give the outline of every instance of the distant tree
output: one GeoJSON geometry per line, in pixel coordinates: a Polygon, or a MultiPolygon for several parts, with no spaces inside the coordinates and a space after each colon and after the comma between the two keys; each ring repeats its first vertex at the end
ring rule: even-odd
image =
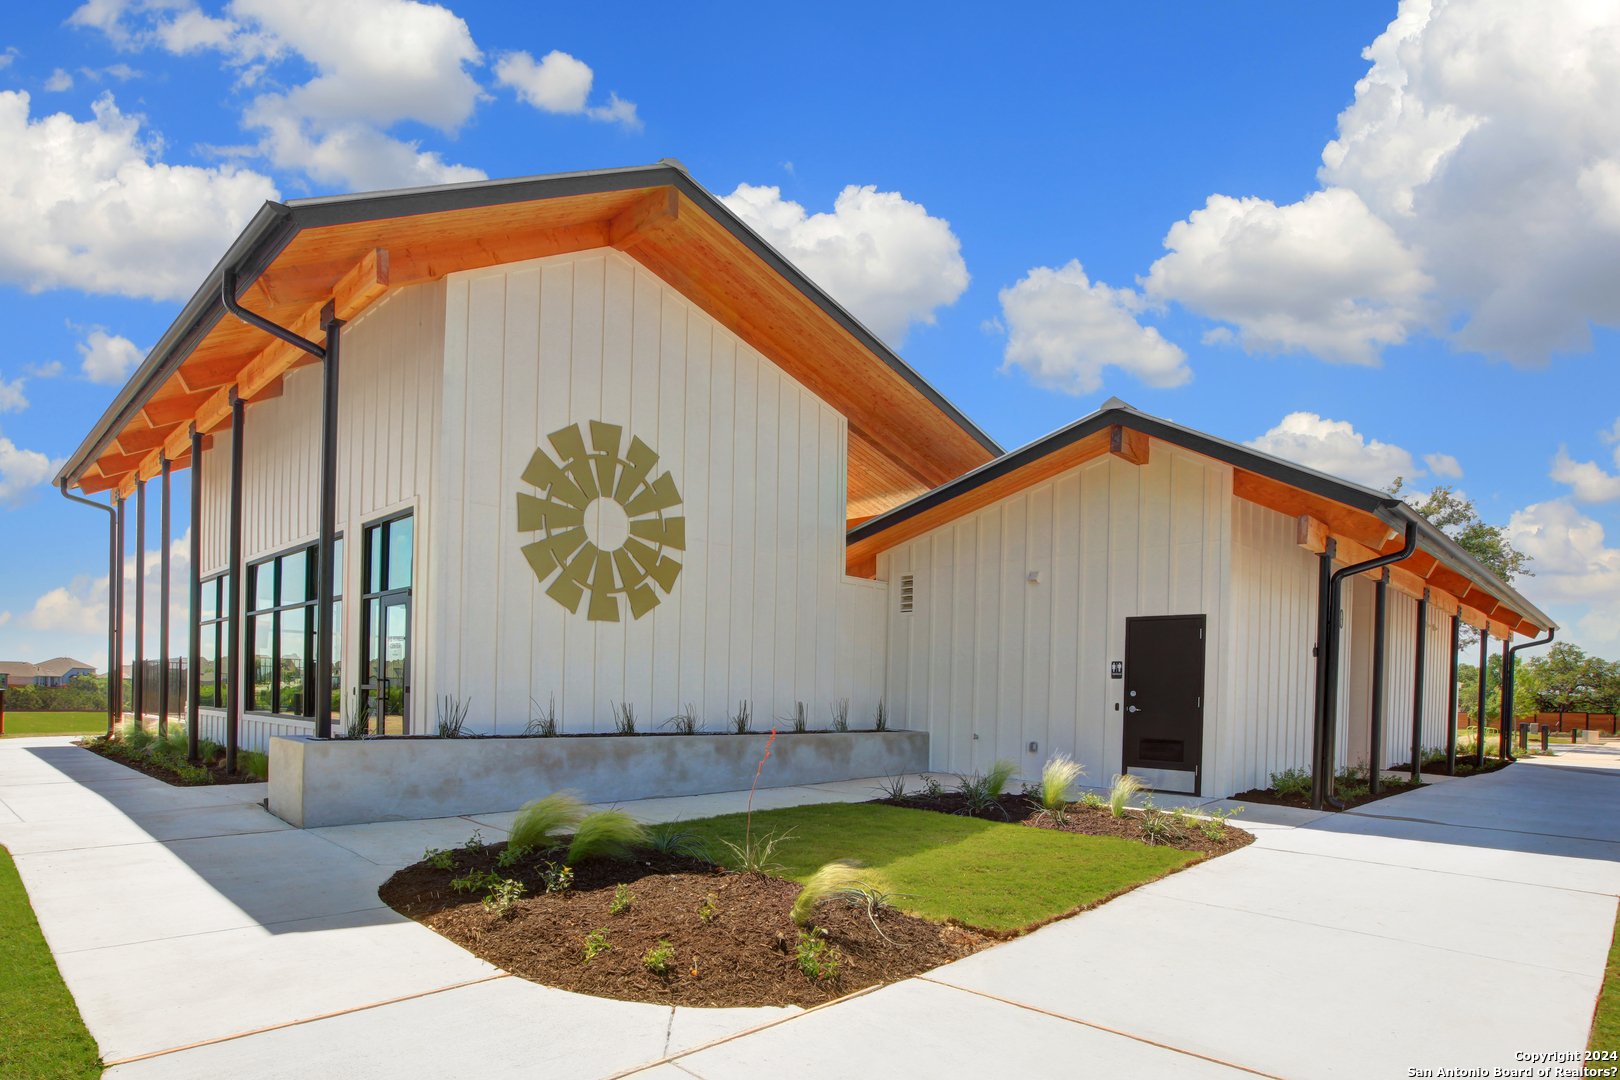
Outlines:
{"type": "MultiPolygon", "coordinates": [[[[1506,583],[1511,585],[1517,576],[1535,576],[1527,567],[1532,557],[1515,549],[1506,535],[1506,527],[1489,525],[1479,517],[1473,500],[1461,497],[1450,485],[1438,485],[1418,502],[1414,496],[1406,499],[1408,504],[1482,563],[1506,583]]],[[[1386,490],[1389,494],[1399,496],[1404,485],[1404,478],[1398,477],[1386,490]]]]}
{"type": "Polygon", "coordinates": [[[1613,712],[1620,697],[1620,665],[1587,654],[1574,643],[1559,642],[1552,645],[1546,656],[1519,661],[1516,682],[1526,683],[1536,709],[1545,712],[1613,712]]]}

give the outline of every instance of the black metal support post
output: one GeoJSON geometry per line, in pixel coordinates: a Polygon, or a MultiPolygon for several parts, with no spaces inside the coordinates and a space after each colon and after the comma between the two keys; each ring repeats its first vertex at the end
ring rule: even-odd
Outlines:
{"type": "Polygon", "coordinates": [[[1329,640],[1328,628],[1330,616],[1329,589],[1332,573],[1332,565],[1336,552],[1336,540],[1330,536],[1326,541],[1325,550],[1317,555],[1319,559],[1316,652],[1316,681],[1314,699],[1316,722],[1313,728],[1312,763],[1312,806],[1320,810],[1327,795],[1327,788],[1324,778],[1323,763],[1327,756],[1324,746],[1324,703],[1327,695],[1329,640]]]}
{"type": "Polygon", "coordinates": [[[1411,557],[1417,550],[1417,522],[1409,521],[1406,526],[1405,541],[1401,551],[1340,568],[1326,579],[1323,598],[1325,610],[1318,623],[1323,632],[1318,668],[1319,684],[1314,742],[1320,754],[1313,772],[1313,808],[1319,810],[1325,808],[1342,809],[1342,805],[1333,796],[1334,730],[1336,718],[1338,665],[1338,639],[1341,619],[1340,586],[1344,577],[1382,568],[1411,557]]]}
{"type": "Polygon", "coordinates": [[[1447,720],[1447,775],[1456,776],[1457,758],[1459,686],[1460,612],[1453,611],[1451,622],[1449,688],[1447,720]]]}
{"type": "Polygon", "coordinates": [[[226,736],[226,773],[234,776],[237,771],[238,737],[242,706],[243,682],[247,674],[250,654],[245,639],[246,624],[240,613],[243,607],[242,524],[245,402],[232,389],[230,396],[232,411],[232,436],[228,556],[229,603],[228,630],[230,641],[230,661],[227,697],[226,736]]]}
{"type": "Polygon", "coordinates": [[[1504,646],[1504,662],[1502,724],[1504,736],[1504,758],[1510,758],[1510,740],[1507,734],[1513,714],[1513,702],[1512,697],[1515,687],[1516,667],[1516,655],[1520,650],[1549,644],[1555,636],[1555,628],[1549,628],[1545,638],[1530,640],[1515,646],[1504,646]]]}
{"type": "Polygon", "coordinates": [[[125,613],[124,566],[127,531],[127,501],[120,493],[117,498],[116,527],[117,532],[116,553],[116,621],[117,625],[116,668],[110,675],[111,681],[117,684],[118,718],[120,725],[124,708],[123,669],[124,644],[126,639],[125,613]]]}
{"type": "Polygon", "coordinates": [[[136,476],[136,549],[134,621],[135,625],[134,642],[135,646],[134,659],[131,669],[131,689],[132,707],[136,728],[144,728],[145,705],[144,652],[144,594],[146,498],[145,481],[136,476]]]}
{"type": "Polygon", "coordinates": [[[1411,766],[1411,781],[1415,784],[1420,782],[1425,681],[1426,673],[1426,642],[1428,623],[1429,590],[1425,587],[1423,596],[1418,602],[1416,624],[1416,638],[1414,660],[1414,691],[1412,717],[1411,766]]]}
{"type": "Polygon", "coordinates": [[[1385,764],[1384,741],[1386,638],[1386,616],[1389,573],[1386,567],[1376,582],[1372,661],[1372,680],[1369,728],[1369,793],[1375,795],[1381,792],[1381,774],[1385,764]]]}
{"type": "Polygon", "coordinates": [[[316,738],[331,738],[332,714],[331,694],[334,635],[333,613],[336,575],[335,556],[339,370],[342,321],[334,318],[332,305],[328,304],[320,316],[326,335],[323,381],[319,547],[317,640],[314,688],[316,738]]]}
{"type": "Polygon", "coordinates": [[[1488,627],[1479,631],[1478,705],[1476,718],[1477,736],[1475,768],[1479,769],[1483,768],[1485,759],[1486,725],[1485,715],[1488,691],[1488,648],[1489,632],[1488,627]]]}
{"type": "Polygon", "coordinates": [[[118,568],[117,535],[118,515],[115,506],[107,506],[69,493],[65,479],[60,488],[62,495],[68,499],[109,513],[108,682],[108,736],[114,733],[118,714],[121,710],[121,683],[115,666],[118,662],[116,652],[117,622],[117,611],[116,607],[118,568]]]}
{"type": "Polygon", "coordinates": [[[170,706],[169,637],[170,589],[171,497],[171,479],[172,465],[165,453],[161,462],[161,489],[162,503],[160,517],[161,549],[160,555],[159,642],[161,681],[159,692],[159,711],[158,730],[160,738],[166,737],[170,706]]]}
{"type": "Polygon", "coordinates": [[[190,570],[188,619],[187,726],[187,760],[195,765],[199,758],[201,627],[199,620],[201,603],[201,511],[202,493],[201,470],[202,436],[193,423],[190,434],[191,450],[190,505],[190,545],[189,554],[190,570]]]}

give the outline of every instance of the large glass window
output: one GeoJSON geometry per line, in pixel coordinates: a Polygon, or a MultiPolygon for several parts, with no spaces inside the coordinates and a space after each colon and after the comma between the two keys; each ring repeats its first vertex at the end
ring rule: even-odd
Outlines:
{"type": "Polygon", "coordinates": [[[313,715],[313,702],[306,693],[316,620],[314,560],[317,548],[309,547],[250,565],[248,593],[252,601],[248,634],[253,646],[253,692],[251,708],[256,711],[303,716],[313,715]]]}
{"type": "Polygon", "coordinates": [[[413,565],[413,521],[409,515],[366,526],[363,537],[362,643],[361,701],[371,733],[405,735],[408,712],[410,671],[410,618],[413,565]]]}
{"type": "Polygon", "coordinates": [[[201,707],[223,707],[227,700],[230,645],[227,629],[227,621],[230,609],[228,576],[219,575],[200,582],[201,597],[198,614],[200,626],[199,689],[198,702],[201,707]]]}

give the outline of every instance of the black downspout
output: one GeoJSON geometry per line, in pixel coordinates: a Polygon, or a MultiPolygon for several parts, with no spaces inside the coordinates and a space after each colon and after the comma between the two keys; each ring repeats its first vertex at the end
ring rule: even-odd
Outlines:
{"type": "Polygon", "coordinates": [[[1319,559],[1316,652],[1316,681],[1314,699],[1315,719],[1311,760],[1312,788],[1312,806],[1319,810],[1327,794],[1323,779],[1322,763],[1324,759],[1323,736],[1323,713],[1328,675],[1328,642],[1327,623],[1329,612],[1328,599],[1333,560],[1336,555],[1336,540],[1330,536],[1326,540],[1323,552],[1318,554],[1319,559]]]}
{"type": "Polygon", "coordinates": [[[1412,714],[1411,769],[1411,783],[1421,784],[1422,723],[1423,719],[1426,670],[1426,644],[1428,621],[1429,589],[1425,588],[1422,598],[1418,600],[1414,662],[1414,694],[1412,714]]]}
{"type": "Polygon", "coordinates": [[[135,631],[134,636],[135,646],[134,661],[131,668],[131,687],[132,709],[136,730],[144,729],[145,706],[144,633],[144,595],[146,496],[145,482],[136,475],[136,533],[135,600],[134,611],[135,631]]]}
{"type": "MultiPolygon", "coordinates": [[[[1502,718],[1502,729],[1504,733],[1509,732],[1512,726],[1513,710],[1512,696],[1516,679],[1516,654],[1523,649],[1545,645],[1551,643],[1555,635],[1555,628],[1549,628],[1545,638],[1527,641],[1504,649],[1504,684],[1502,718]]],[[[1514,760],[1511,756],[1511,737],[1503,735],[1504,757],[1508,760],[1514,760]]]]}
{"type": "Polygon", "coordinates": [[[1332,757],[1337,689],[1337,649],[1340,615],[1340,584],[1345,577],[1385,567],[1411,557],[1418,550],[1417,523],[1408,521],[1403,549],[1398,552],[1373,558],[1364,562],[1343,567],[1332,574],[1327,583],[1327,617],[1325,621],[1325,656],[1319,665],[1325,684],[1318,698],[1319,707],[1316,743],[1322,753],[1318,768],[1313,776],[1313,797],[1313,809],[1322,810],[1325,806],[1340,810],[1344,806],[1332,797],[1332,757]]]}
{"type": "Polygon", "coordinates": [[[160,556],[160,605],[159,639],[161,680],[159,694],[159,713],[158,730],[160,738],[166,738],[170,705],[169,634],[171,514],[171,463],[164,452],[161,462],[161,486],[162,504],[160,516],[161,549],[160,556]]]}
{"type": "Polygon", "coordinates": [[[117,669],[114,679],[118,685],[118,722],[121,727],[125,701],[122,671],[126,634],[125,619],[124,563],[127,531],[127,500],[120,494],[117,499],[117,599],[117,669]]]}
{"type": "Polygon", "coordinates": [[[1449,688],[1447,746],[1447,775],[1456,776],[1457,755],[1459,689],[1460,611],[1453,611],[1451,623],[1450,675],[1449,688]]]}
{"type": "Polygon", "coordinates": [[[190,434],[191,458],[190,499],[190,566],[188,635],[187,710],[187,760],[195,766],[199,760],[201,625],[199,621],[201,597],[201,518],[202,486],[201,469],[202,435],[192,422],[190,434]]]}
{"type": "Polygon", "coordinates": [[[1511,642],[1513,632],[1510,629],[1504,639],[1500,683],[1501,702],[1499,708],[1499,758],[1506,763],[1516,760],[1512,754],[1511,745],[1511,731],[1509,719],[1511,704],[1512,683],[1511,668],[1512,655],[1511,642]]]}
{"type": "Polygon", "coordinates": [[[324,361],[327,352],[323,347],[240,306],[237,301],[237,271],[233,268],[223,272],[221,283],[221,296],[225,307],[237,318],[324,361]]]}
{"type": "Polygon", "coordinates": [[[117,509],[69,493],[67,481],[63,480],[60,491],[65,498],[109,513],[109,606],[108,645],[108,736],[113,735],[115,728],[115,715],[120,711],[114,707],[121,694],[121,681],[114,666],[116,662],[116,612],[114,606],[116,596],[117,564],[117,509]]]}
{"type": "Polygon", "coordinates": [[[318,597],[316,674],[314,686],[316,738],[331,738],[333,647],[334,639],[333,612],[336,581],[335,552],[339,370],[342,321],[333,317],[333,307],[329,303],[320,316],[326,335],[323,381],[320,508],[318,560],[318,597]]]}
{"type": "Polygon", "coordinates": [[[1487,705],[1488,683],[1488,656],[1489,624],[1487,620],[1486,628],[1479,630],[1478,709],[1476,719],[1477,735],[1475,768],[1483,769],[1485,759],[1486,725],[1485,714],[1487,705]]]}
{"type": "Polygon", "coordinates": [[[242,518],[245,403],[232,388],[229,395],[232,411],[232,437],[229,538],[228,546],[230,606],[228,625],[231,652],[227,698],[226,737],[226,773],[235,776],[237,769],[239,720],[242,701],[242,683],[248,672],[249,656],[244,639],[246,622],[239,615],[245,601],[242,576],[242,518]]]}
{"type": "Polygon", "coordinates": [[[1386,635],[1386,612],[1389,573],[1386,567],[1376,582],[1372,670],[1372,696],[1369,726],[1369,793],[1375,795],[1381,792],[1381,774],[1385,764],[1384,739],[1386,635]]]}

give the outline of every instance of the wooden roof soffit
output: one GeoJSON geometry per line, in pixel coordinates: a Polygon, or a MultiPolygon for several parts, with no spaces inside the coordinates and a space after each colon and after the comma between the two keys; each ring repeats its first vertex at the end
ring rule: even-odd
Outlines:
{"type": "MultiPolygon", "coordinates": [[[[284,375],[308,355],[298,347],[275,338],[272,342],[239,368],[234,379],[207,396],[186,423],[178,423],[160,445],[145,455],[119,486],[122,494],[133,490],[135,478],[148,479],[160,472],[164,455],[173,463],[189,454],[191,425],[205,433],[216,431],[230,420],[232,390],[250,404],[281,396],[284,375]]],[[[336,319],[352,320],[390,288],[390,254],[384,249],[372,249],[335,283],[330,296],[313,302],[287,327],[293,332],[312,341],[322,336],[321,313],[330,300],[336,319]]]]}
{"type": "MultiPolygon", "coordinates": [[[[1421,601],[1427,595],[1432,607],[1477,629],[1489,631],[1493,636],[1502,637],[1504,631],[1523,622],[1518,614],[1509,610],[1493,597],[1464,580],[1467,590],[1455,592],[1438,584],[1444,570],[1446,583],[1464,579],[1444,567],[1431,555],[1420,550],[1407,560],[1387,567],[1389,588],[1421,601]]],[[[1344,566],[1373,559],[1384,553],[1349,538],[1335,534],[1324,521],[1301,514],[1296,520],[1296,545],[1318,554],[1324,551],[1329,536],[1336,542],[1336,561],[1344,566]]]]}
{"type": "Polygon", "coordinates": [[[1147,465],[1150,459],[1150,438],[1146,433],[1120,425],[1113,425],[1109,430],[1109,453],[1134,465],[1147,465]]]}

